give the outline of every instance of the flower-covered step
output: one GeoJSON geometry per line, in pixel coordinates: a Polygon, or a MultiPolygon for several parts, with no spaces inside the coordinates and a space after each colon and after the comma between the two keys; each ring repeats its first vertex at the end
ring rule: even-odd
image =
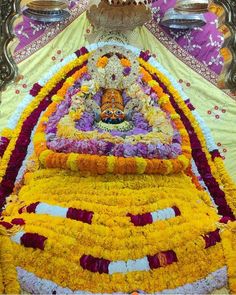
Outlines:
{"type": "Polygon", "coordinates": [[[25,221],[24,231],[48,237],[43,251],[38,248],[37,253],[32,253],[30,248],[14,243],[14,248],[18,265],[25,269],[30,270],[39,277],[43,277],[54,282],[60,286],[69,286],[74,290],[87,289],[93,283],[93,292],[98,293],[104,292],[104,287],[99,287],[96,274],[102,276],[102,281],[109,287],[106,292],[120,291],[127,292],[131,289],[147,290],[151,293],[155,291],[150,282],[154,279],[163,290],[167,288],[175,288],[179,284],[183,285],[187,282],[182,279],[180,283],[174,282],[170,285],[169,280],[163,281],[162,277],[170,277],[173,272],[183,279],[189,275],[192,282],[198,280],[200,269],[202,276],[206,276],[210,272],[223,266],[223,252],[219,242],[205,249],[206,243],[203,237],[216,230],[215,223],[219,219],[213,207],[209,211],[207,193],[197,190],[185,174],[171,176],[148,175],[144,176],[132,175],[126,176],[109,174],[105,176],[92,176],[82,177],[76,171],[44,169],[25,174],[25,184],[19,194],[19,202],[8,206],[6,213],[14,212],[10,218],[4,217],[5,220],[11,222],[13,218],[21,216],[25,221]],[[76,222],[72,219],[50,214],[37,214],[37,208],[40,203],[44,204],[47,199],[51,207],[69,208],[80,208],[88,211],[92,207],[94,211],[92,223],[76,222]],[[142,213],[159,211],[158,208],[169,208],[178,214],[177,207],[182,215],[141,226],[135,226],[126,215],[130,211],[134,216],[142,213]],[[170,249],[174,252],[179,260],[165,266],[166,259],[161,253],[170,249]],[[123,273],[114,271],[118,269],[119,263],[129,261],[135,271],[123,273]],[[83,255],[89,256],[86,261],[86,270],[79,263],[83,255]],[[122,275],[121,281],[125,282],[131,278],[129,285],[122,283],[119,288],[117,284],[118,275],[122,275]],[[103,269],[107,270],[102,262],[109,264],[111,273],[98,273],[103,269]],[[65,278],[62,271],[68,266],[68,260],[71,265],[65,278]],[[85,287],[81,287],[81,281],[78,281],[78,274],[83,282],[90,282],[85,287]],[[44,265],[42,273],[40,268],[34,268],[35,263],[44,265]],[[26,204],[25,211],[19,214],[22,204],[26,204]],[[148,261],[147,270],[139,264],[148,261]],[[206,268],[199,267],[198,261],[202,264],[203,260],[206,264],[206,268]],[[51,263],[47,266],[48,257],[55,257],[51,263]],[[51,265],[58,267],[56,272],[51,272],[51,265]],[[139,281],[133,278],[138,271],[139,281]],[[77,266],[76,277],[73,270],[77,266]],[[103,276],[113,277],[111,280],[103,276]],[[153,274],[149,274],[151,267],[153,274]],[[190,275],[189,270],[194,270],[190,275]],[[147,287],[144,282],[149,282],[147,287]]]}

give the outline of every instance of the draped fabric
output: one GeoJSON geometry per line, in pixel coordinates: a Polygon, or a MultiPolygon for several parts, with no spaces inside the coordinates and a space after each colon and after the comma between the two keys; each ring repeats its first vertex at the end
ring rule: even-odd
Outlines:
{"type": "MultiPolygon", "coordinates": [[[[176,0],[159,0],[152,3],[153,20],[149,23],[155,28],[155,34],[157,38],[164,42],[167,37],[169,37],[173,40],[173,44],[175,43],[184,50],[191,56],[204,65],[212,71],[218,74],[220,73],[223,63],[223,59],[219,53],[219,50],[223,42],[223,36],[217,29],[217,20],[215,15],[211,13],[206,13],[205,16],[207,23],[205,26],[188,30],[182,30],[168,29],[162,26],[160,21],[168,9],[175,6],[176,0]]],[[[15,32],[19,40],[19,43],[16,49],[16,59],[19,61],[26,58],[30,54],[41,47],[57,33],[62,29],[81,13],[81,9],[85,8],[87,4],[86,0],[76,0],[72,1],[68,1],[71,12],[71,18],[56,24],[44,23],[40,22],[24,17],[22,21],[15,27],[15,32]]],[[[176,51],[175,49],[168,46],[171,51],[176,51]]]]}

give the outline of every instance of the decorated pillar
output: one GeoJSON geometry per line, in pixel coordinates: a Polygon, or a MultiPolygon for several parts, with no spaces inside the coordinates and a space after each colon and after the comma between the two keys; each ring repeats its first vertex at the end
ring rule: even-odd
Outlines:
{"type": "Polygon", "coordinates": [[[9,46],[11,42],[14,38],[13,29],[13,24],[20,10],[19,7],[20,0],[0,0],[0,91],[4,90],[8,83],[15,79],[17,75],[17,67],[13,59],[9,46]]]}

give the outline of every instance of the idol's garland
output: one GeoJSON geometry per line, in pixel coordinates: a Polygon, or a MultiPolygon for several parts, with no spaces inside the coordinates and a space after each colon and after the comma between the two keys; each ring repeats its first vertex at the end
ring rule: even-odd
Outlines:
{"type": "MultiPolygon", "coordinates": [[[[181,153],[181,137],[178,132],[166,117],[164,112],[159,109],[155,111],[156,116],[150,111],[150,119],[155,118],[152,123],[144,118],[145,114],[141,113],[134,113],[132,117],[132,121],[125,121],[119,124],[106,124],[101,121],[99,123],[107,125],[104,128],[96,123],[94,125],[94,114],[90,111],[85,111],[86,100],[83,97],[93,95],[93,99],[87,99],[94,109],[98,108],[101,103],[101,91],[90,89],[87,85],[92,84],[92,80],[88,81],[78,80],[75,84],[82,84],[79,93],[75,86],[68,90],[66,97],[58,106],[56,110],[48,120],[46,129],[47,145],[50,149],[60,152],[61,148],[65,152],[73,152],[81,154],[90,154],[111,155],[128,157],[137,156],[141,156],[145,158],[151,158],[158,157],[162,159],[170,158],[174,158],[181,153]],[[116,126],[118,127],[124,123],[135,126],[130,130],[119,130],[116,126]],[[73,115],[70,110],[67,116],[68,107],[69,103],[73,108],[73,115]],[[106,132],[102,132],[98,129],[105,129],[108,128],[111,133],[106,132]],[[74,115],[78,121],[74,121],[74,115]]],[[[132,99],[124,94],[124,99],[129,100],[125,107],[125,109],[133,103],[132,99]]],[[[145,106],[147,95],[141,93],[145,98],[140,97],[139,101],[145,106]]],[[[140,87],[136,87],[135,94],[140,91],[140,87]]],[[[131,87],[133,92],[135,87],[131,87]]]]}

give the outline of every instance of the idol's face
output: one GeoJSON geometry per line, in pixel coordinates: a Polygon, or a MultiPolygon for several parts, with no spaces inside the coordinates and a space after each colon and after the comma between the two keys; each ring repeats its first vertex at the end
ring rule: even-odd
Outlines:
{"type": "Polygon", "coordinates": [[[101,119],[104,123],[117,124],[118,124],[124,121],[125,116],[123,111],[119,109],[114,107],[115,108],[108,108],[101,113],[101,119]]]}

